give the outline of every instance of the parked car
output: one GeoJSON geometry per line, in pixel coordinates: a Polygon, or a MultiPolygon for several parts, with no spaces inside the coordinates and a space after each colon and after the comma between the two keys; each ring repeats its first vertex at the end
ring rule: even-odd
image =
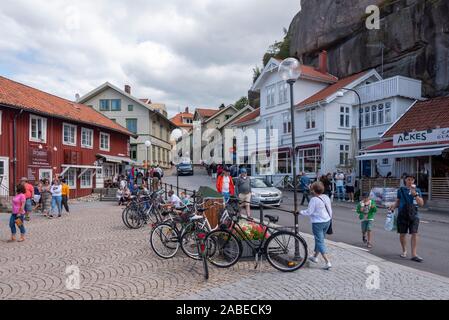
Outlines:
{"type": "Polygon", "coordinates": [[[252,191],[251,202],[253,206],[257,206],[261,204],[276,206],[280,206],[282,202],[282,192],[278,189],[272,186],[272,185],[260,178],[251,177],[251,185],[252,191]]]}
{"type": "Polygon", "coordinates": [[[177,171],[178,175],[194,175],[194,171],[193,166],[191,163],[181,163],[177,165],[177,171]]]}

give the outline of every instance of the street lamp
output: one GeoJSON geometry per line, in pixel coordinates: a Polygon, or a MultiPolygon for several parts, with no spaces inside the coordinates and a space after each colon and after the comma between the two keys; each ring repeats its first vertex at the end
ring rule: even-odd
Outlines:
{"type": "MultiPolygon", "coordinates": [[[[146,175],[148,175],[148,167],[149,163],[148,162],[148,157],[149,149],[152,145],[151,141],[150,140],[146,140],[145,142],[146,150],[146,175]]],[[[148,186],[151,191],[150,185],[148,186]]]]}
{"type": "MultiPolygon", "coordinates": [[[[362,123],[362,104],[360,95],[356,90],[348,88],[341,88],[341,89],[337,94],[338,97],[343,97],[345,93],[341,90],[345,90],[350,91],[355,93],[358,99],[359,105],[359,110],[358,108],[359,114],[359,122],[358,126],[359,134],[358,143],[359,151],[359,155],[362,148],[362,135],[361,131],[362,123]]],[[[359,184],[361,184],[362,174],[362,162],[363,161],[359,160],[359,184]]],[[[360,189],[361,185],[359,185],[360,189]]]]}
{"type": "MultiPolygon", "coordinates": [[[[278,71],[281,78],[288,83],[290,87],[291,121],[291,136],[292,140],[291,147],[291,154],[294,160],[293,165],[294,196],[295,228],[295,233],[298,234],[299,225],[298,214],[299,216],[298,207],[297,182],[296,167],[297,161],[295,149],[296,145],[295,136],[294,105],[293,86],[301,74],[301,64],[297,59],[293,58],[288,58],[283,60],[279,66],[279,70],[278,71]]],[[[296,257],[299,255],[299,246],[294,246],[297,247],[295,250],[296,257]]]]}

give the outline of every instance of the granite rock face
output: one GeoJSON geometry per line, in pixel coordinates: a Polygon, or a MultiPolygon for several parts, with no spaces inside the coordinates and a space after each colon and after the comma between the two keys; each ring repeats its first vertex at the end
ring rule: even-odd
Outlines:
{"type": "Polygon", "coordinates": [[[290,26],[289,32],[292,38],[291,47],[291,54],[303,60],[304,63],[316,65],[318,53],[322,50],[327,50],[329,55],[329,72],[341,78],[374,67],[382,74],[382,45],[384,49],[383,55],[384,65],[383,69],[385,78],[397,75],[401,75],[423,80],[424,96],[428,97],[449,95],[449,0],[302,0],[302,12],[296,15],[290,26]],[[370,5],[378,5],[381,10],[379,30],[369,30],[366,26],[367,15],[366,8],[370,5]]]}

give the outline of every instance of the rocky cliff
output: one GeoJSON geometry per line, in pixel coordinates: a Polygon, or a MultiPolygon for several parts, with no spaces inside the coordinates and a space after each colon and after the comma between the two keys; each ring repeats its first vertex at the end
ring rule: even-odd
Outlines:
{"type": "Polygon", "coordinates": [[[303,60],[304,63],[316,65],[318,53],[325,48],[329,54],[329,71],[340,78],[370,68],[376,68],[378,72],[382,73],[382,55],[384,59],[384,78],[401,75],[423,80],[424,90],[423,94],[428,97],[443,95],[449,95],[449,0],[302,0],[302,11],[296,15],[291,24],[289,31],[291,38],[290,53],[303,60]],[[380,30],[369,30],[366,26],[366,8],[373,4],[378,5],[381,10],[380,30]]]}

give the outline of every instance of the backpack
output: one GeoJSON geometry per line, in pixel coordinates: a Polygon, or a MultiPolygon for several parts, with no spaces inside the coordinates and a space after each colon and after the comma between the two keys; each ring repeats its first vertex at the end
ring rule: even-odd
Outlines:
{"type": "Polygon", "coordinates": [[[409,201],[409,197],[407,195],[404,190],[404,188],[399,189],[401,193],[401,197],[404,198],[405,204],[401,210],[399,211],[398,215],[405,218],[408,220],[412,220],[416,217],[417,213],[417,208],[415,204],[414,203],[409,201]]]}

